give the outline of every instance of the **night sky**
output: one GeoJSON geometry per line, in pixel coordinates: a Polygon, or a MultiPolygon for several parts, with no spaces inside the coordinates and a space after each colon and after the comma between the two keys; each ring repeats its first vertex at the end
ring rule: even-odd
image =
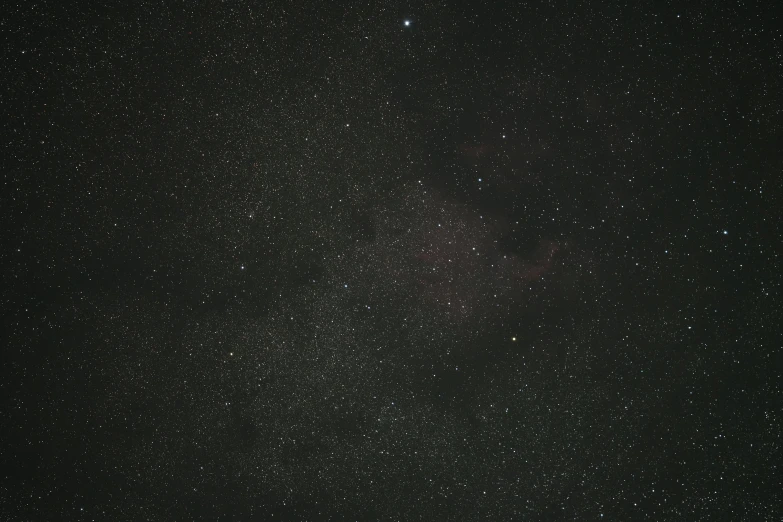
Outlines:
{"type": "Polygon", "coordinates": [[[484,521],[559,520],[779,520],[783,517],[781,303],[783,22],[773,13],[774,2],[705,2],[638,4],[479,2],[350,3],[274,1],[137,2],[123,9],[24,1],[0,14],[0,115],[2,119],[2,347],[0,458],[1,520],[484,521]]]}

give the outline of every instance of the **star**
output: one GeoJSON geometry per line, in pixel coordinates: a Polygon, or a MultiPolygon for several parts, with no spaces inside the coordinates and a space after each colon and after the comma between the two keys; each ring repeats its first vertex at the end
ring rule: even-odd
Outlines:
{"type": "Polygon", "coordinates": [[[408,27],[411,25],[411,21],[409,20],[405,20],[404,23],[405,26],[408,27]]]}

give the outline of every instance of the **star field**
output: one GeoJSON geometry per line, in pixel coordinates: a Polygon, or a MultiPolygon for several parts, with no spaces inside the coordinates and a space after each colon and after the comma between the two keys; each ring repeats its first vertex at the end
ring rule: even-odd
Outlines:
{"type": "Polygon", "coordinates": [[[625,6],[481,4],[460,7],[439,3],[342,5],[275,1],[144,4],[119,8],[32,3],[9,8],[2,16],[3,216],[3,347],[0,513],[4,520],[778,520],[783,512],[778,468],[781,457],[780,242],[781,35],[771,11],[751,4],[625,6]]]}

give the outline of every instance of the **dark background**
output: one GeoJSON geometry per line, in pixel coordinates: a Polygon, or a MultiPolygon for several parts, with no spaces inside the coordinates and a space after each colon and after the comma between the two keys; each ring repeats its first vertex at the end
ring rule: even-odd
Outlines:
{"type": "Polygon", "coordinates": [[[781,248],[781,23],[770,2],[675,4],[363,3],[210,1],[146,3],[120,8],[29,1],[6,9],[0,19],[2,88],[3,346],[0,512],[4,520],[779,520],[781,440],[780,262],[781,248]]]}

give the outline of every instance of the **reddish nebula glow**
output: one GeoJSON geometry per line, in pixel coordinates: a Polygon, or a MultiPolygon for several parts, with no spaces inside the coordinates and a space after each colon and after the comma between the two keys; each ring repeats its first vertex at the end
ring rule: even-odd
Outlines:
{"type": "Polygon", "coordinates": [[[555,257],[560,249],[560,245],[557,242],[549,240],[542,240],[529,261],[520,262],[519,268],[518,277],[525,281],[535,280],[540,278],[551,269],[555,257]]]}

